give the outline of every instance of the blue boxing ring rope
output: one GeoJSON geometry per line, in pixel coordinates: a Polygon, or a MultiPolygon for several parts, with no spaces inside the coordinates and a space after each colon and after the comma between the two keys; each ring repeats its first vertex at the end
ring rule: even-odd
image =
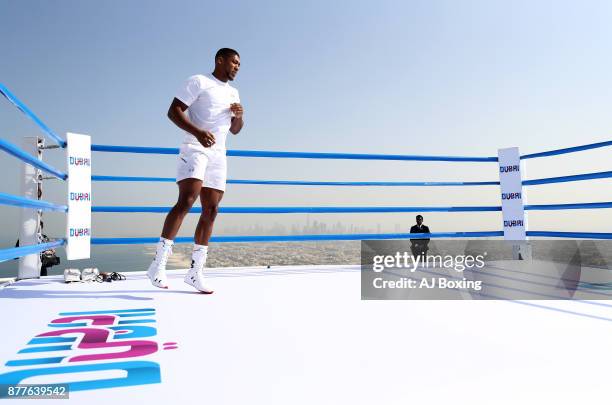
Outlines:
{"type": "MultiPolygon", "coordinates": [[[[338,207],[311,206],[307,207],[220,207],[219,213],[226,214],[351,213],[459,212],[502,212],[502,206],[438,206],[338,207]]],[[[461,163],[484,162],[497,163],[499,157],[406,155],[301,152],[233,150],[227,150],[228,157],[256,158],[400,161],[454,162],[461,163]]],[[[428,234],[397,233],[359,234],[336,234],[256,236],[216,236],[210,240],[217,243],[234,242],[344,241],[349,240],[406,239],[418,237],[439,238],[458,238],[499,237],[505,235],[502,230],[477,232],[436,232],[428,234]]],[[[335,187],[396,187],[501,186],[499,181],[466,182],[456,181],[412,181],[408,182],[364,181],[313,181],[254,179],[228,179],[227,184],[335,187]]],[[[68,178],[67,174],[48,165],[8,142],[0,138],[0,149],[25,163],[64,181],[68,178]]],[[[44,135],[56,142],[58,147],[66,148],[67,143],[48,127],[21,101],[0,82],[0,93],[37,125],[44,135]]],[[[0,204],[47,211],[67,212],[67,206],[0,192],[0,204]]],[[[178,148],[102,145],[94,144],[90,147],[92,152],[178,155],[178,148]]],[[[527,187],[549,184],[612,178],[612,171],[602,171],[565,176],[523,180],[522,185],[527,187]]],[[[523,209],[532,211],[553,210],[612,209],[612,201],[525,205],[523,209]]],[[[20,256],[37,253],[53,247],[58,247],[67,243],[63,237],[51,242],[0,250],[0,262],[20,256]]],[[[545,231],[526,231],[527,236],[540,237],[600,239],[612,239],[612,233],[545,231]]],[[[521,160],[549,157],[612,146],[612,141],[596,143],[524,155],[519,156],[521,160]]],[[[130,206],[94,206],[91,212],[120,213],[166,213],[172,207],[130,206]]],[[[90,180],[98,182],[175,182],[174,178],[164,177],[121,176],[92,175],[90,180]]],[[[159,237],[134,237],[130,238],[92,238],[91,243],[97,245],[118,245],[156,243],[159,237]]],[[[193,238],[177,237],[176,243],[193,242],[193,238]]],[[[201,212],[201,208],[195,207],[189,212],[196,213],[201,212]]]]}

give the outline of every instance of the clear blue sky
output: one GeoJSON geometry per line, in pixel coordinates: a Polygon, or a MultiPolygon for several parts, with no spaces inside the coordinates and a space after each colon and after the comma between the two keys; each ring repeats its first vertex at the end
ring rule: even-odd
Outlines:
{"type": "MultiPolygon", "coordinates": [[[[68,131],[91,134],[94,143],[177,147],[183,135],[164,116],[177,88],[188,75],[211,72],[214,52],[225,45],[239,50],[243,65],[235,83],[245,107],[246,129],[227,143],[230,149],[495,156],[499,147],[518,146],[525,153],[612,139],[612,25],[612,3],[605,1],[459,1],[295,2],[109,1],[1,1],[0,6],[0,79],[61,135],[68,131]]],[[[497,180],[495,165],[244,159],[230,159],[230,178],[325,180],[497,180]]],[[[428,205],[497,204],[499,197],[496,189],[359,189],[229,186],[224,205],[428,205]]],[[[173,184],[94,184],[94,205],[172,205],[176,194],[173,184]]],[[[174,176],[175,157],[95,154],[93,174],[174,176]]],[[[610,169],[609,149],[535,162],[527,174],[532,178],[610,169]]],[[[562,186],[544,186],[528,194],[530,202],[571,202],[612,200],[609,179],[562,186]]],[[[160,231],[163,215],[94,216],[95,236],[156,236],[160,231]]],[[[532,229],[611,231],[609,215],[606,211],[574,213],[541,213],[530,217],[532,229]]],[[[498,214],[426,214],[426,222],[436,231],[501,229],[498,214]]],[[[37,134],[36,127],[4,100],[0,105],[0,136],[18,144],[22,136],[37,134]]],[[[319,221],[357,223],[392,231],[395,223],[412,224],[412,215],[321,216],[319,221]]],[[[260,223],[302,223],[305,216],[258,217],[254,216],[224,216],[218,227],[260,223]]],[[[2,156],[3,192],[18,193],[19,169],[15,159],[2,156]]],[[[0,208],[3,223],[8,223],[2,235],[10,240],[17,231],[16,208],[0,208]]],[[[46,185],[45,198],[62,203],[63,185],[46,185]]],[[[48,224],[60,237],[64,229],[61,215],[49,214],[48,224]]],[[[63,169],[62,152],[52,150],[45,159],[63,169]]],[[[193,217],[180,234],[192,234],[193,217]]]]}

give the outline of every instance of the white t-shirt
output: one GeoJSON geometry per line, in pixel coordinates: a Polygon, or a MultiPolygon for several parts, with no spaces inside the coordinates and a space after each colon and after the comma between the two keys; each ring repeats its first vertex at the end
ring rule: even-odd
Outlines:
{"type": "MultiPolygon", "coordinates": [[[[187,111],[190,121],[197,127],[213,133],[215,137],[215,144],[209,149],[219,151],[225,151],[226,138],[231,124],[232,113],[229,108],[231,103],[240,103],[238,91],[227,82],[220,81],[211,74],[205,75],[196,75],[189,77],[175,97],[184,103],[189,107],[187,111]]],[[[182,143],[198,145],[203,147],[196,137],[187,132],[182,143]]]]}

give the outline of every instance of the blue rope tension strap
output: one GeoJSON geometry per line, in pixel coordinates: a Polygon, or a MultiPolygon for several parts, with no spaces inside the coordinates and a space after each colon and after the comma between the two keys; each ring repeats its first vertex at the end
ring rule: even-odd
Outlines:
{"type": "Polygon", "coordinates": [[[531,237],[555,237],[559,238],[590,239],[612,239],[612,233],[604,233],[582,232],[569,232],[547,231],[527,231],[526,234],[531,237]]]}
{"type": "Polygon", "coordinates": [[[67,212],[69,208],[65,205],[58,205],[48,202],[40,200],[36,200],[20,196],[16,196],[0,192],[0,205],[7,205],[20,207],[25,208],[42,209],[40,210],[67,212]]]}
{"type": "MultiPolygon", "coordinates": [[[[258,185],[321,186],[414,186],[490,186],[499,185],[500,181],[462,182],[438,182],[434,181],[424,182],[393,182],[371,181],[359,181],[355,182],[345,181],[304,181],[282,180],[258,180],[236,179],[228,179],[227,184],[258,185]]],[[[521,183],[525,186],[559,183],[599,179],[612,178],[612,171],[606,171],[548,178],[525,180],[521,183]]],[[[125,182],[176,182],[176,178],[166,177],[121,176],[91,175],[92,181],[125,182]]]]}
{"type": "MultiPolygon", "coordinates": [[[[330,153],[300,152],[260,151],[234,150],[227,150],[226,156],[255,157],[278,158],[331,159],[370,160],[416,161],[438,161],[461,162],[498,162],[498,157],[470,157],[454,156],[398,155],[370,154],[330,153]]],[[[142,147],[124,146],[102,145],[92,144],[91,151],[106,152],[141,153],[148,154],[179,154],[179,148],[142,147]]]]}
{"type": "MultiPolygon", "coordinates": [[[[486,231],[484,232],[450,232],[423,234],[409,233],[373,234],[333,234],[311,235],[241,236],[213,236],[210,242],[221,243],[260,242],[288,242],[311,241],[344,241],[367,240],[382,240],[420,238],[465,238],[488,237],[496,237],[503,236],[503,231],[486,231]]],[[[118,244],[142,244],[157,243],[160,237],[153,237],[151,238],[92,238],[91,243],[99,245],[118,244]]],[[[175,243],[193,243],[193,237],[179,237],[175,239],[175,243]]]]}
{"type": "Polygon", "coordinates": [[[68,178],[67,174],[60,171],[47,164],[27,153],[21,149],[10,143],[0,138],[0,149],[17,158],[45,172],[53,175],[58,178],[64,180],[68,178]]]}
{"type": "MultiPolygon", "coordinates": [[[[285,185],[308,186],[480,186],[499,185],[499,181],[479,182],[374,182],[370,181],[366,182],[350,182],[328,181],[301,181],[267,180],[254,180],[228,179],[227,184],[260,185],[285,185]]],[[[109,176],[91,175],[92,181],[127,182],[176,182],[176,178],[162,177],[117,176],[109,176]]]]}
{"type": "Polygon", "coordinates": [[[563,204],[551,204],[529,205],[525,205],[524,208],[526,210],[562,210],[585,209],[593,209],[612,208],[612,202],[593,202],[591,203],[585,203],[563,204]]]}
{"type": "MultiPolygon", "coordinates": [[[[419,238],[467,238],[490,237],[503,237],[503,231],[485,231],[481,232],[448,232],[424,234],[408,233],[378,234],[339,234],[305,235],[245,236],[213,236],[210,242],[219,243],[234,243],[273,242],[327,241],[348,241],[371,240],[385,240],[419,238]]],[[[549,231],[528,231],[526,236],[533,236],[567,238],[608,239],[612,239],[612,233],[557,232],[549,231]]],[[[140,238],[92,238],[91,243],[95,245],[152,244],[159,242],[159,237],[142,237],[140,238]]],[[[194,239],[191,237],[177,237],[174,243],[193,243],[194,239]]]]}
{"type": "Polygon", "coordinates": [[[52,130],[39,118],[24,104],[13,94],[8,90],[9,89],[0,82],[0,93],[16,107],[21,111],[29,118],[46,134],[50,137],[62,147],[66,147],[67,143],[52,130]]]}
{"type": "Polygon", "coordinates": [[[10,260],[27,255],[41,252],[45,250],[50,249],[64,245],[66,243],[65,239],[62,239],[50,242],[41,244],[18,247],[0,250],[0,262],[10,260]]]}
{"type": "Polygon", "coordinates": [[[578,146],[548,151],[541,152],[537,153],[523,155],[519,158],[522,160],[529,159],[559,155],[578,152],[581,151],[593,149],[610,146],[612,145],[612,139],[611,141],[607,141],[596,143],[578,146]]]}
{"type": "Polygon", "coordinates": [[[579,181],[597,179],[612,178],[612,171],[606,171],[604,172],[598,172],[581,174],[548,178],[537,179],[529,180],[525,180],[521,183],[525,186],[559,183],[579,181]]]}
{"type": "Polygon", "coordinates": [[[452,156],[405,155],[362,154],[341,153],[297,152],[258,151],[236,150],[227,150],[227,156],[255,157],[278,158],[295,158],[318,159],[339,159],[362,160],[381,160],[404,161],[436,161],[459,162],[498,162],[498,157],[474,157],[452,156]]]}
{"type": "MultiPolygon", "coordinates": [[[[219,213],[234,214],[275,214],[298,213],[383,213],[406,212],[470,212],[493,211],[501,211],[501,207],[497,206],[461,206],[459,207],[219,207],[219,213]]],[[[113,212],[146,213],[162,213],[169,212],[171,207],[120,206],[92,206],[92,212],[113,212]]],[[[192,213],[202,213],[201,207],[194,207],[189,211],[192,213]]]]}
{"type": "MultiPolygon", "coordinates": [[[[299,213],[391,213],[414,212],[484,212],[501,211],[501,206],[449,206],[447,207],[219,207],[219,213],[234,214],[276,214],[299,213]]],[[[554,204],[524,205],[525,210],[559,210],[582,209],[591,209],[612,208],[612,202],[594,202],[592,203],[554,204]]],[[[121,206],[92,206],[92,212],[114,212],[137,213],[165,213],[170,211],[171,207],[121,206]]],[[[201,207],[194,207],[189,211],[192,213],[202,213],[201,207]]]]}
{"type": "Polygon", "coordinates": [[[121,146],[103,145],[91,144],[91,151],[106,152],[132,153],[155,154],[179,154],[179,148],[148,147],[121,146]]]}
{"type": "Polygon", "coordinates": [[[121,182],[176,182],[176,178],[160,177],[151,177],[129,176],[110,176],[96,175],[92,175],[91,178],[92,181],[98,181],[121,182]]]}

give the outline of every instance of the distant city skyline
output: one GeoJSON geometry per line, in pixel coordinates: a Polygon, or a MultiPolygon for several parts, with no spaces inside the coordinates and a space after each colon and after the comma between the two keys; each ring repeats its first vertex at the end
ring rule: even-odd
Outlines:
{"type": "Polygon", "coordinates": [[[274,222],[270,224],[263,224],[259,223],[252,225],[244,225],[220,227],[217,234],[228,235],[294,235],[321,234],[329,233],[336,234],[371,233],[390,232],[396,232],[409,233],[411,224],[393,224],[391,228],[378,222],[374,227],[364,226],[352,223],[346,224],[339,221],[333,222],[328,222],[320,221],[315,219],[312,222],[285,224],[274,222]]]}

